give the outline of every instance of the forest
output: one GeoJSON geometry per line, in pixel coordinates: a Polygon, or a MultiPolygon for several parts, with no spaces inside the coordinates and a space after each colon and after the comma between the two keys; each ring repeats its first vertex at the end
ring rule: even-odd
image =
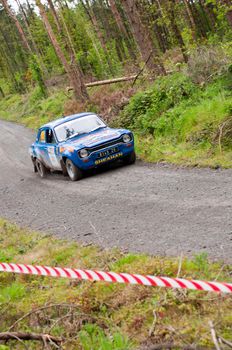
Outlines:
{"type": "Polygon", "coordinates": [[[231,157],[231,138],[232,122],[231,118],[232,104],[231,96],[232,54],[232,5],[230,0],[49,0],[45,2],[26,0],[0,0],[0,117],[21,122],[32,127],[37,127],[44,121],[53,119],[62,114],[68,114],[90,109],[101,113],[106,120],[114,125],[130,126],[138,135],[138,151],[141,157],[152,161],[191,162],[195,164],[229,166],[231,157]],[[125,82],[95,87],[88,87],[94,82],[112,79],[125,76],[125,82]],[[203,122],[202,114],[208,107],[208,114],[203,122]],[[207,102],[215,99],[215,103],[211,107],[207,102]],[[212,119],[212,110],[216,116],[212,119]],[[208,163],[209,158],[215,159],[208,163]],[[196,126],[192,133],[192,126],[196,126]],[[196,113],[200,114],[198,119],[196,113]]]}
{"type": "Polygon", "coordinates": [[[0,217],[0,247],[0,350],[22,349],[105,350],[160,350],[164,349],[197,350],[224,350],[232,348],[232,335],[231,294],[219,293],[218,282],[226,288],[231,284],[231,245],[232,239],[231,202],[232,146],[232,0],[0,0],[0,217]],[[109,126],[133,130],[138,165],[120,167],[88,176],[75,186],[54,171],[44,180],[34,177],[28,146],[36,129],[50,120],[84,111],[97,112],[109,126]],[[129,274],[148,275],[140,279],[150,281],[152,276],[157,276],[165,288],[128,284],[103,282],[99,271],[114,271],[105,275],[113,281],[114,272],[127,274],[122,280],[129,281],[129,274]],[[100,281],[36,276],[26,273],[40,270],[33,265],[41,265],[45,271],[58,271],[57,266],[63,267],[67,277],[68,268],[86,269],[84,275],[91,277],[90,270],[100,281]],[[23,270],[25,274],[4,273],[13,262],[19,264],[16,273],[23,270]],[[187,283],[195,287],[191,290],[185,289],[187,283]]]}

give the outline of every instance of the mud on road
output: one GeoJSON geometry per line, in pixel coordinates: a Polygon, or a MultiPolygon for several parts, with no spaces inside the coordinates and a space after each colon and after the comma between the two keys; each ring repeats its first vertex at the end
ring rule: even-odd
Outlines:
{"type": "Polygon", "coordinates": [[[73,183],[60,174],[52,174],[45,179],[41,179],[33,173],[28,148],[35,135],[32,131],[16,124],[0,121],[0,216],[22,225],[35,229],[54,234],[66,239],[73,239],[82,243],[88,243],[92,242],[103,247],[116,247],[133,252],[143,252],[155,255],[171,255],[176,256],[182,253],[186,255],[192,255],[196,253],[205,252],[214,260],[232,261],[232,170],[188,169],[178,169],[168,166],[147,165],[139,162],[133,166],[121,167],[89,176],[78,182],[73,183]]]}

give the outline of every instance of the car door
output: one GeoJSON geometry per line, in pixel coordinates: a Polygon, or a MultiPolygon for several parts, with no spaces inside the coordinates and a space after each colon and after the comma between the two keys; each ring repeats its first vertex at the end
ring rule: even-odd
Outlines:
{"type": "Polygon", "coordinates": [[[47,150],[46,139],[46,128],[42,128],[41,130],[40,128],[38,135],[36,145],[36,155],[38,159],[42,161],[45,166],[49,168],[51,167],[51,163],[50,163],[47,150]]]}
{"type": "Polygon", "coordinates": [[[61,170],[61,165],[58,156],[58,147],[54,134],[53,130],[50,128],[46,128],[45,132],[46,146],[46,150],[48,158],[48,160],[50,164],[50,168],[54,169],[55,170],[61,170]]]}

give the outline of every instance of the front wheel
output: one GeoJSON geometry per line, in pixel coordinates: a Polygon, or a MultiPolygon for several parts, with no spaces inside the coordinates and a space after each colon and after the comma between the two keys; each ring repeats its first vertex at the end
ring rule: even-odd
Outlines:
{"type": "Polygon", "coordinates": [[[35,164],[37,171],[41,178],[45,178],[49,171],[39,159],[36,159],[35,164]]]}
{"type": "Polygon", "coordinates": [[[83,172],[73,164],[73,162],[69,159],[67,159],[65,165],[66,163],[66,166],[67,172],[69,176],[72,181],[76,181],[80,180],[83,176],[83,172]]]}
{"type": "Polygon", "coordinates": [[[136,159],[136,154],[134,150],[133,152],[132,152],[128,155],[123,158],[123,163],[126,165],[130,165],[135,163],[136,159]]]}

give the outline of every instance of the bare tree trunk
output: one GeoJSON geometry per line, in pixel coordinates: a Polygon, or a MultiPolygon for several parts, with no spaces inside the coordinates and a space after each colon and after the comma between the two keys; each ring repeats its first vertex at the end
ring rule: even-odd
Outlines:
{"type": "Polygon", "coordinates": [[[209,25],[210,23],[210,27],[212,30],[216,30],[215,29],[216,16],[214,12],[214,7],[213,3],[207,3],[204,1],[200,0],[200,2],[204,8],[206,13],[208,17],[209,25]]]}
{"type": "Polygon", "coordinates": [[[8,58],[8,53],[6,53],[3,47],[4,46],[0,46],[0,54],[3,58],[6,63],[7,69],[7,75],[10,75],[13,83],[13,85],[16,91],[20,91],[19,90],[18,84],[15,78],[15,73],[14,66],[13,68],[11,62],[8,58]]]}
{"type": "Polygon", "coordinates": [[[185,63],[189,62],[188,61],[188,57],[186,52],[186,48],[182,37],[181,32],[178,27],[176,22],[175,9],[175,0],[171,0],[170,2],[169,0],[169,8],[170,24],[176,38],[180,46],[185,63]]]}
{"type": "Polygon", "coordinates": [[[84,84],[83,77],[81,71],[79,67],[74,60],[74,58],[72,58],[71,64],[69,64],[57,40],[50,24],[44,7],[40,0],[36,0],[36,4],[38,7],[47,32],[49,36],[51,42],[55,50],[57,55],[65,70],[69,78],[71,85],[73,86],[75,98],[80,101],[83,102],[90,98],[89,97],[86,88],[84,84]]]}
{"type": "Polygon", "coordinates": [[[165,70],[163,65],[159,58],[159,54],[157,49],[155,48],[149,33],[147,29],[143,24],[141,20],[138,12],[136,8],[135,0],[122,0],[122,2],[124,9],[129,21],[133,35],[136,41],[141,53],[144,62],[147,62],[148,69],[156,74],[156,75],[165,74],[165,70]],[[148,62],[147,61],[148,56],[152,53],[151,57],[148,62]]]}
{"type": "Polygon", "coordinates": [[[203,19],[204,24],[206,28],[206,31],[211,30],[212,30],[212,27],[211,22],[208,15],[205,4],[204,5],[204,1],[200,0],[199,1],[199,6],[200,6],[203,19]]]}
{"type": "Polygon", "coordinates": [[[106,58],[111,74],[113,74],[113,69],[111,61],[109,55],[108,50],[104,36],[100,28],[95,14],[94,11],[93,12],[89,3],[89,0],[81,0],[81,2],[92,23],[94,30],[101,44],[102,48],[105,53],[106,58]]]}
{"type": "Polygon", "coordinates": [[[32,46],[38,58],[39,63],[42,68],[43,72],[46,73],[47,73],[47,69],[43,62],[42,57],[41,59],[41,54],[34,40],[32,33],[30,29],[29,22],[27,18],[26,14],[22,5],[21,4],[20,0],[15,0],[20,9],[21,9],[23,18],[24,20],[25,26],[27,30],[32,46]]]}
{"type": "MultiPolygon", "coordinates": [[[[75,58],[76,56],[76,54],[72,38],[71,37],[69,30],[66,24],[65,19],[62,13],[62,2],[59,0],[58,1],[59,5],[60,15],[64,30],[65,30],[64,36],[65,38],[66,45],[71,57],[75,58]]],[[[52,4],[52,0],[47,0],[51,2],[52,4]]],[[[56,13],[55,9],[54,10],[56,13]]],[[[62,29],[61,30],[62,32],[62,29]]]]}
{"type": "Polygon", "coordinates": [[[34,13],[29,2],[29,0],[26,0],[27,6],[31,16],[34,18],[34,13]]]}
{"type": "Polygon", "coordinates": [[[61,25],[57,14],[54,6],[52,0],[47,0],[50,8],[51,10],[52,15],[54,19],[56,25],[59,33],[63,32],[62,31],[61,25]]]}
{"type": "Polygon", "coordinates": [[[24,46],[26,50],[30,51],[30,52],[32,51],[27,39],[19,21],[18,21],[17,17],[11,9],[8,4],[7,0],[1,0],[2,3],[9,16],[14,21],[15,25],[16,26],[22,40],[24,46]]]}
{"type": "Polygon", "coordinates": [[[125,38],[129,53],[132,59],[135,60],[136,58],[136,56],[132,46],[131,41],[126,28],[122,20],[121,16],[117,7],[116,4],[115,0],[109,0],[110,7],[118,27],[121,32],[121,34],[123,34],[125,38]]]}
{"type": "Polygon", "coordinates": [[[3,98],[5,97],[5,95],[3,90],[0,85],[0,97],[3,98]]]}
{"type": "Polygon", "coordinates": [[[68,52],[71,58],[71,61],[75,61],[76,54],[72,40],[64,18],[62,12],[63,7],[62,6],[62,2],[59,0],[58,0],[60,13],[61,20],[60,22],[60,18],[58,16],[52,0],[48,0],[48,3],[51,10],[51,12],[57,27],[57,30],[64,40],[65,44],[65,48],[68,52]],[[65,34],[64,32],[65,30],[65,34]]]}
{"type": "Polygon", "coordinates": [[[193,37],[196,38],[196,26],[194,18],[192,14],[191,8],[189,3],[188,0],[184,0],[184,2],[186,10],[190,24],[191,27],[193,31],[193,37]]]}
{"type": "Polygon", "coordinates": [[[118,27],[125,36],[129,35],[128,34],[126,30],[125,26],[122,20],[119,12],[117,8],[115,0],[109,0],[109,3],[113,14],[116,21],[118,27]]]}
{"type": "Polygon", "coordinates": [[[198,10],[197,10],[195,1],[189,0],[191,8],[192,13],[195,19],[196,26],[200,35],[203,37],[206,37],[206,32],[204,26],[204,24],[198,10]]]}
{"type": "Polygon", "coordinates": [[[232,13],[231,0],[219,0],[219,3],[224,6],[225,10],[225,14],[228,22],[232,29],[232,13]]]}
{"type": "Polygon", "coordinates": [[[228,10],[226,15],[228,22],[232,29],[232,9],[231,9],[229,10],[228,10]]]}

